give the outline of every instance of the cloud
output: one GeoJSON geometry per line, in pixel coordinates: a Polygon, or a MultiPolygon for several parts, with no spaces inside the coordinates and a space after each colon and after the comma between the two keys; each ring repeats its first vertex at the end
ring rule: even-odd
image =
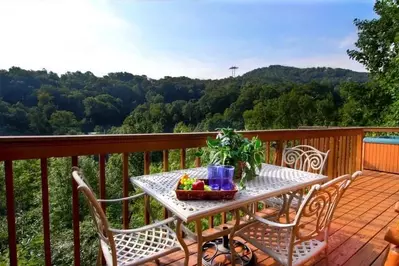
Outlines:
{"type": "MultiPolygon", "coordinates": [[[[137,74],[143,74],[153,78],[159,78],[165,76],[187,76],[195,78],[221,78],[231,75],[228,69],[232,64],[240,67],[237,73],[243,73],[252,69],[273,64],[291,65],[300,67],[317,66],[326,66],[348,68],[359,70],[365,70],[358,63],[349,60],[345,53],[334,55],[316,56],[312,57],[295,55],[288,57],[287,52],[282,49],[271,49],[261,58],[232,58],[226,61],[211,54],[206,57],[201,57],[195,54],[189,56],[174,52],[147,49],[143,42],[141,29],[132,21],[121,17],[111,5],[111,1],[101,0],[1,0],[0,5],[0,31],[3,37],[0,43],[0,69],[17,66],[28,69],[40,69],[45,68],[60,74],[70,71],[90,71],[97,75],[104,75],[110,72],[125,71],[137,74]]],[[[341,42],[342,47],[349,43],[349,39],[341,42]]]]}
{"type": "Polygon", "coordinates": [[[130,57],[137,57],[139,52],[136,46],[132,45],[135,41],[140,42],[140,33],[138,28],[115,15],[106,1],[72,0],[25,0],[0,1],[0,31],[5,38],[0,42],[0,68],[15,65],[31,69],[47,68],[57,72],[64,72],[70,70],[91,70],[95,72],[102,72],[116,67],[127,51],[130,57]]]}
{"type": "Polygon", "coordinates": [[[354,47],[354,43],[356,42],[358,38],[356,33],[351,33],[351,34],[345,37],[341,40],[338,43],[338,48],[343,49],[347,49],[352,48],[354,47]]]}

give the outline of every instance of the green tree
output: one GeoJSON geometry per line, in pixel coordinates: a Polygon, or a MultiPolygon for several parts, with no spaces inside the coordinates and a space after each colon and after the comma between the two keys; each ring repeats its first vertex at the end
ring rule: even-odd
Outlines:
{"type": "Polygon", "coordinates": [[[357,49],[347,51],[349,56],[353,59],[363,64],[370,72],[385,88],[390,89],[393,94],[397,96],[399,81],[398,77],[399,67],[399,61],[398,57],[399,51],[399,0],[377,0],[374,6],[374,10],[378,18],[370,20],[365,20],[355,19],[354,23],[358,29],[358,39],[355,44],[357,49]]]}
{"type": "Polygon", "coordinates": [[[49,122],[53,130],[53,134],[57,135],[74,134],[78,133],[80,130],[80,125],[75,116],[72,112],[66,111],[55,111],[51,116],[49,122]]]}

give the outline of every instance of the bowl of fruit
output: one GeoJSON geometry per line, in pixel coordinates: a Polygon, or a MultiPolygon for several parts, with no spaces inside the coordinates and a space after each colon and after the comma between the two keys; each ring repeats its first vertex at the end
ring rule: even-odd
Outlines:
{"type": "Polygon", "coordinates": [[[203,179],[191,177],[185,173],[180,179],[176,187],[176,197],[180,200],[226,200],[233,199],[235,195],[238,190],[235,184],[231,190],[212,190],[209,184],[209,179],[203,179]]]}

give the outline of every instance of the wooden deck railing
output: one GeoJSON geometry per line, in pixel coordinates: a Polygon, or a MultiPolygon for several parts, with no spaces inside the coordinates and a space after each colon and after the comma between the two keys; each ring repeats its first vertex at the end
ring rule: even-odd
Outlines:
{"type": "MultiPolygon", "coordinates": [[[[109,154],[121,154],[123,164],[122,175],[123,184],[121,188],[124,197],[129,195],[129,171],[128,154],[136,152],[144,152],[144,173],[148,174],[150,170],[150,153],[156,151],[163,151],[163,171],[169,171],[169,150],[180,149],[180,168],[186,168],[186,148],[196,148],[205,146],[207,137],[214,137],[216,133],[183,133],[181,134],[156,134],[67,136],[0,137],[0,162],[4,160],[7,218],[9,242],[9,259],[11,265],[17,265],[17,242],[15,216],[13,160],[40,159],[41,177],[42,199],[43,232],[45,256],[45,265],[51,265],[50,217],[49,212],[48,179],[47,163],[49,158],[58,157],[70,157],[73,166],[78,166],[78,157],[88,155],[99,155],[99,196],[104,198],[106,189],[105,184],[106,179],[105,170],[106,163],[105,156],[109,154]]],[[[364,132],[364,128],[335,128],[333,129],[309,129],[287,130],[249,131],[242,133],[247,137],[258,136],[265,144],[265,162],[280,164],[282,149],[286,145],[309,144],[323,151],[330,150],[327,168],[327,174],[332,178],[361,169],[362,165],[362,143],[364,132]]],[[[76,184],[72,182],[72,196],[71,194],[73,217],[74,249],[75,265],[80,265],[79,201],[76,184]]],[[[122,211],[124,228],[128,228],[128,205],[124,203],[122,211]]],[[[147,210],[145,216],[145,223],[150,222],[147,210]]],[[[201,161],[196,158],[195,165],[200,167],[201,161]]],[[[209,219],[209,226],[213,227],[213,220],[209,219]]]]}

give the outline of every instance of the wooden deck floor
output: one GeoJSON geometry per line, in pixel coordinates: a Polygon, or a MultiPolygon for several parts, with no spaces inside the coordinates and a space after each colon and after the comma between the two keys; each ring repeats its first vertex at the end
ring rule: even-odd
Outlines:
{"type": "MultiPolygon", "coordinates": [[[[388,245],[383,239],[386,227],[399,222],[398,214],[394,210],[395,203],[399,201],[399,175],[370,171],[365,170],[363,173],[346,192],[339,205],[338,209],[336,210],[329,234],[328,259],[328,264],[326,258],[322,256],[308,263],[307,265],[338,265],[352,266],[369,265],[378,266],[383,264],[384,256],[388,245]]],[[[161,265],[183,265],[184,253],[179,251],[161,259],[161,265]]],[[[256,258],[254,265],[278,265],[274,260],[255,248],[253,248],[256,258]]],[[[196,243],[191,243],[189,247],[191,253],[190,258],[190,265],[196,265],[196,243]]]]}

